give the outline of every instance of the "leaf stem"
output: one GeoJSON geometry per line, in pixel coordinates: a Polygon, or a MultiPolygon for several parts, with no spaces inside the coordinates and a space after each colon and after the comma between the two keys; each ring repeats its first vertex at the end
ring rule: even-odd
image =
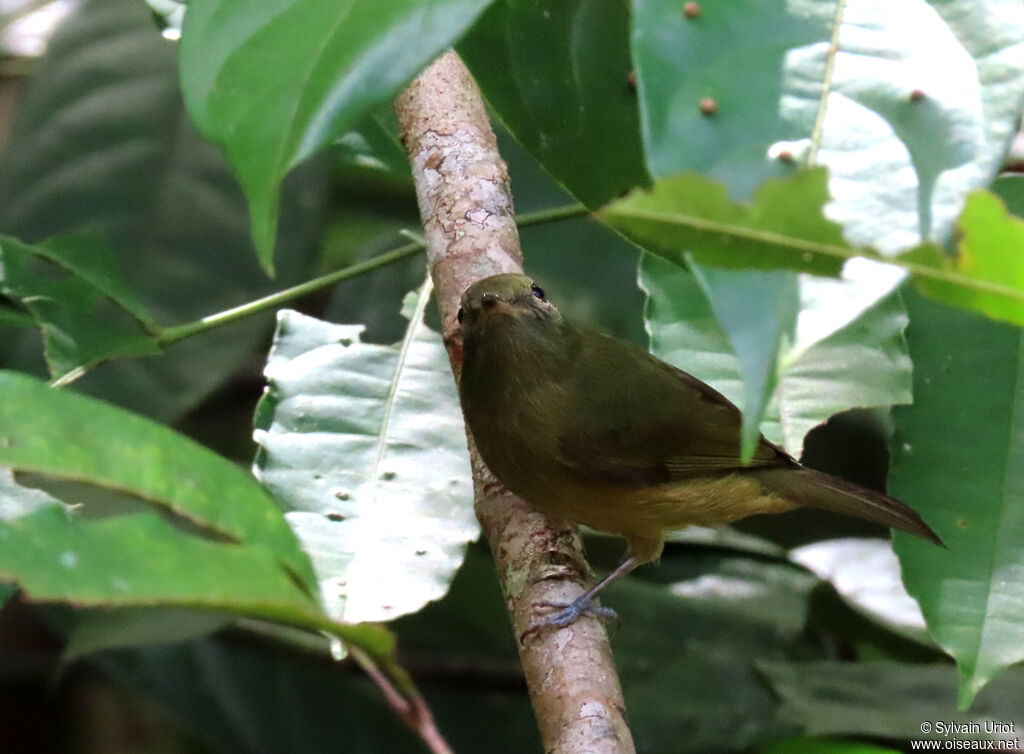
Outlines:
{"type": "MultiPolygon", "coordinates": [[[[698,216],[631,208],[627,209],[616,209],[612,214],[619,217],[657,222],[670,222],[674,225],[691,228],[699,232],[720,235],[727,238],[735,238],[804,252],[805,256],[812,254],[819,254],[845,260],[861,258],[901,268],[914,275],[960,286],[980,292],[994,294],[1018,301],[1024,301],[1024,292],[1012,286],[985,279],[968,277],[956,270],[930,266],[909,260],[902,256],[890,257],[868,248],[846,247],[797,237],[766,229],[740,226],[698,216]]],[[[665,257],[676,263],[672,257],[665,257]]]]}
{"type": "MultiPolygon", "coordinates": [[[[401,260],[425,250],[426,240],[421,234],[406,230],[402,235],[413,240],[408,243],[371,259],[327,274],[224,311],[209,315],[197,320],[180,325],[158,329],[155,340],[161,348],[185,339],[281,305],[331,286],[339,282],[359,276],[401,260]]],[[[521,214],[517,218],[517,224],[520,228],[584,216],[590,211],[579,203],[521,214]]],[[[89,371],[111,359],[101,359],[91,364],[77,366],[49,382],[54,387],[63,387],[77,380],[89,371]]]]}
{"type": "MultiPolygon", "coordinates": [[[[278,306],[318,291],[342,281],[370,272],[420,252],[425,248],[425,241],[418,237],[409,243],[371,259],[319,277],[227,310],[181,325],[163,328],[157,338],[157,343],[162,347],[215,328],[278,306]]],[[[588,215],[589,210],[580,203],[520,214],[516,220],[520,228],[588,215]]]]}
{"type": "Polygon", "coordinates": [[[264,311],[320,290],[342,281],[371,271],[408,257],[423,250],[423,243],[411,242],[374,258],[316,278],[227,310],[181,325],[163,329],[156,342],[163,347],[192,336],[264,311]]]}
{"type": "Polygon", "coordinates": [[[413,687],[401,691],[384,670],[367,654],[357,646],[351,645],[348,650],[351,656],[367,675],[379,688],[392,711],[412,730],[419,735],[432,754],[453,754],[452,750],[436,726],[431,710],[417,690],[413,687]]]}
{"type": "Polygon", "coordinates": [[[519,228],[580,217],[588,215],[590,211],[581,204],[572,204],[517,215],[516,222],[519,228]]]}

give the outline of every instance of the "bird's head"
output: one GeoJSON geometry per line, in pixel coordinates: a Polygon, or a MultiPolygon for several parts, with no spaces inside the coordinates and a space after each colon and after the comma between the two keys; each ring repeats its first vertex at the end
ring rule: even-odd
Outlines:
{"type": "Polygon", "coordinates": [[[528,276],[515,273],[506,273],[488,277],[473,284],[463,293],[458,318],[465,339],[482,335],[496,324],[560,322],[562,318],[558,311],[547,299],[543,290],[528,276]]]}

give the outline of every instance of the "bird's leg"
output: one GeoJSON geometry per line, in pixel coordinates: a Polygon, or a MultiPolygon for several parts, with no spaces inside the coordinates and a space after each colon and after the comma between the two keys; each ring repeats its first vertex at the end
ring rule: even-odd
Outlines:
{"type": "Polygon", "coordinates": [[[557,611],[536,623],[521,635],[520,641],[524,642],[527,637],[547,627],[559,628],[572,624],[585,614],[604,620],[619,619],[613,608],[596,605],[593,600],[605,587],[634,569],[643,562],[631,554],[625,559],[611,572],[585,593],[570,603],[540,602],[538,606],[556,608],[557,611]]]}

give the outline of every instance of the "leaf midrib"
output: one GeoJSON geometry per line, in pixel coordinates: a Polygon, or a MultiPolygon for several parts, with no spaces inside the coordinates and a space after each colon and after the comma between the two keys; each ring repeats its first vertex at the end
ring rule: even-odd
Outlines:
{"type": "Polygon", "coordinates": [[[432,291],[432,279],[428,276],[419,292],[416,307],[410,320],[401,344],[385,401],[384,414],[378,435],[374,460],[369,470],[368,480],[371,484],[370,505],[376,501],[376,493],[380,486],[380,469],[386,452],[389,427],[409,351],[421,326],[427,302],[432,291]]]}
{"type": "Polygon", "coordinates": [[[817,155],[820,148],[823,136],[823,127],[828,104],[828,99],[833,85],[835,62],[839,49],[839,36],[843,21],[846,5],[846,0],[838,0],[834,20],[833,32],[831,38],[826,62],[826,66],[818,108],[810,140],[810,148],[807,159],[808,166],[815,166],[817,159],[817,155]]]}
{"type": "Polygon", "coordinates": [[[724,223],[692,215],[637,209],[624,209],[616,208],[609,213],[617,217],[679,225],[699,231],[811,253],[817,253],[847,260],[858,257],[902,268],[914,275],[952,284],[963,288],[1001,296],[1024,303],[1024,291],[987,280],[965,276],[955,271],[945,270],[907,261],[898,257],[887,257],[870,249],[846,247],[806,239],[760,228],[724,223]]]}

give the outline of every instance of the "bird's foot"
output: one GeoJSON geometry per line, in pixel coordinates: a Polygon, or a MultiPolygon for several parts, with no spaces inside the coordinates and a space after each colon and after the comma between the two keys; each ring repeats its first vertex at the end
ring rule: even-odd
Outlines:
{"type": "Polygon", "coordinates": [[[537,622],[520,635],[520,642],[524,644],[527,638],[546,628],[561,628],[572,624],[585,615],[604,621],[614,620],[617,625],[621,625],[618,615],[614,609],[596,604],[591,595],[583,595],[570,603],[548,602],[536,603],[540,607],[551,608],[556,611],[537,622]]]}

